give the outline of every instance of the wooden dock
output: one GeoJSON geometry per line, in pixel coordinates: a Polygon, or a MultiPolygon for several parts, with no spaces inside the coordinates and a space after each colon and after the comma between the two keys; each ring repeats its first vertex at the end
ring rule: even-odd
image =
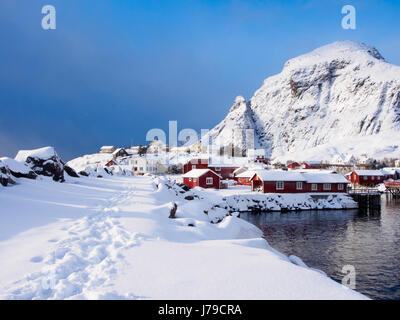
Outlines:
{"type": "Polygon", "coordinates": [[[387,194],[388,193],[394,198],[400,198],[400,182],[393,181],[391,182],[386,182],[385,184],[387,194]]]}
{"type": "Polygon", "coordinates": [[[348,194],[358,203],[360,209],[376,211],[376,210],[380,210],[381,206],[381,194],[377,189],[373,188],[361,188],[359,189],[353,189],[349,190],[348,194]]]}

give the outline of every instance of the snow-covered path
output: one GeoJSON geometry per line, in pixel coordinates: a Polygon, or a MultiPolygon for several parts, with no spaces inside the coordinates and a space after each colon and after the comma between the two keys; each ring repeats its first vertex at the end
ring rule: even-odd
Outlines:
{"type": "Polygon", "coordinates": [[[356,299],[364,297],[340,285],[315,271],[294,265],[285,257],[269,247],[257,228],[238,218],[228,217],[218,224],[211,224],[203,211],[206,201],[189,201],[177,196],[160,182],[150,177],[114,177],[103,179],[75,179],[63,185],[48,181],[23,181],[20,185],[0,190],[1,241],[0,246],[0,297],[4,299],[151,299],[321,299],[356,299]],[[176,201],[178,208],[177,219],[168,219],[171,201],[176,201]]]}

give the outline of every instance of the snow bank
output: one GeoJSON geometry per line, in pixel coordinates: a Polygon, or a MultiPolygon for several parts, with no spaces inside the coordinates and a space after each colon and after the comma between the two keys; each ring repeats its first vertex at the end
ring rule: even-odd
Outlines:
{"type": "Polygon", "coordinates": [[[225,196],[221,199],[217,199],[215,203],[216,206],[223,207],[231,212],[262,211],[290,211],[303,210],[326,209],[349,209],[358,208],[357,203],[352,200],[352,198],[345,194],[326,195],[321,195],[318,197],[307,194],[240,194],[236,195],[225,196]]]}
{"type": "Polygon", "coordinates": [[[129,177],[108,175],[101,179],[79,179],[61,184],[55,184],[46,179],[34,181],[29,180],[12,188],[4,188],[0,194],[0,257],[3,266],[0,275],[0,299],[246,299],[366,299],[363,295],[344,287],[310,268],[300,267],[268,245],[259,229],[221,207],[215,207],[216,216],[221,215],[219,223],[211,223],[210,213],[206,213],[219,197],[205,190],[185,191],[181,186],[162,177],[129,177]],[[169,218],[172,203],[178,205],[175,219],[169,218]]]}

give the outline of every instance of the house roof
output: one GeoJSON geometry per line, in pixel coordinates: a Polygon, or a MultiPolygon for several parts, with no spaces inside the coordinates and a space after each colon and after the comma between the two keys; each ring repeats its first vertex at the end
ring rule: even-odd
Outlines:
{"type": "Polygon", "coordinates": [[[289,171],[267,170],[258,170],[253,173],[258,175],[262,181],[302,181],[310,183],[350,183],[342,174],[331,173],[327,172],[299,172],[289,171]]]}
{"type": "Polygon", "coordinates": [[[211,172],[215,175],[222,179],[223,178],[212,170],[210,169],[193,169],[182,176],[185,178],[198,178],[209,172],[211,172]]]}
{"type": "Polygon", "coordinates": [[[233,174],[236,174],[240,172],[241,173],[245,172],[246,170],[247,172],[247,168],[243,167],[240,167],[236,169],[233,171],[233,174]]]}
{"type": "Polygon", "coordinates": [[[379,170],[355,170],[356,174],[360,176],[383,176],[382,172],[379,170]]]}
{"type": "Polygon", "coordinates": [[[200,158],[194,158],[196,159],[191,159],[186,162],[186,164],[208,164],[209,160],[208,159],[200,158]]]}
{"type": "Polygon", "coordinates": [[[263,181],[306,181],[302,174],[297,172],[292,171],[274,170],[255,170],[254,173],[258,175],[259,178],[263,181]]]}
{"type": "Polygon", "coordinates": [[[253,170],[246,170],[246,171],[241,173],[235,176],[238,178],[251,178],[257,173],[253,170]]]}
{"type": "Polygon", "coordinates": [[[119,166],[121,164],[116,160],[113,159],[109,161],[106,163],[106,165],[112,163],[114,163],[119,166]]]}
{"type": "Polygon", "coordinates": [[[305,163],[311,165],[319,165],[323,163],[320,161],[305,161],[302,163],[305,163]]]}
{"type": "Polygon", "coordinates": [[[302,173],[306,180],[306,182],[311,183],[349,183],[349,182],[342,174],[330,173],[302,173]]]}
{"type": "Polygon", "coordinates": [[[394,168],[386,167],[382,169],[381,168],[382,173],[386,174],[390,174],[393,175],[399,172],[400,172],[400,169],[398,168],[394,168]],[[384,173],[385,172],[387,173],[384,173]]]}

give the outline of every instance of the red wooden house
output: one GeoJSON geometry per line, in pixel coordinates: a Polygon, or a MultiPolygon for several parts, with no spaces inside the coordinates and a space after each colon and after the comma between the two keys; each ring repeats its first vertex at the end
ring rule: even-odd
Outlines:
{"type": "Polygon", "coordinates": [[[208,167],[208,159],[193,159],[189,161],[183,166],[183,174],[185,174],[190,171],[194,169],[207,169],[208,167]]]}
{"type": "Polygon", "coordinates": [[[233,174],[236,169],[238,169],[238,166],[229,165],[223,164],[210,164],[209,163],[208,168],[212,170],[221,176],[223,180],[228,179],[234,179],[234,174],[233,174]]]}
{"type": "Polygon", "coordinates": [[[210,169],[221,176],[223,180],[224,179],[234,179],[234,171],[240,167],[238,165],[215,162],[211,163],[208,159],[192,159],[183,166],[183,173],[185,174],[195,169],[210,169]]]}
{"type": "Polygon", "coordinates": [[[301,167],[301,165],[297,162],[292,162],[288,164],[287,167],[289,169],[297,169],[301,167]]]}
{"type": "Polygon", "coordinates": [[[256,171],[251,179],[252,191],[256,191],[266,193],[343,193],[347,192],[347,187],[348,181],[343,175],[334,173],[304,173],[285,171],[261,170],[263,171],[256,171]]]}
{"type": "Polygon", "coordinates": [[[209,188],[220,189],[220,182],[222,177],[213,171],[209,169],[194,169],[183,175],[183,183],[190,188],[200,187],[205,188],[209,188]]]}
{"type": "Polygon", "coordinates": [[[115,166],[119,165],[117,161],[115,160],[111,160],[105,164],[106,167],[115,166]]]}
{"type": "Polygon", "coordinates": [[[241,173],[237,175],[236,175],[235,179],[238,183],[240,185],[245,185],[250,186],[251,184],[251,178],[254,176],[255,172],[251,170],[246,170],[246,171],[241,173]]]}
{"type": "Polygon", "coordinates": [[[326,165],[324,166],[321,161],[306,161],[302,163],[302,168],[307,169],[321,169],[325,167],[326,167],[326,165]]]}
{"type": "Polygon", "coordinates": [[[362,185],[375,185],[383,182],[384,178],[384,176],[380,170],[356,170],[352,172],[346,175],[346,176],[350,182],[362,185]]]}

